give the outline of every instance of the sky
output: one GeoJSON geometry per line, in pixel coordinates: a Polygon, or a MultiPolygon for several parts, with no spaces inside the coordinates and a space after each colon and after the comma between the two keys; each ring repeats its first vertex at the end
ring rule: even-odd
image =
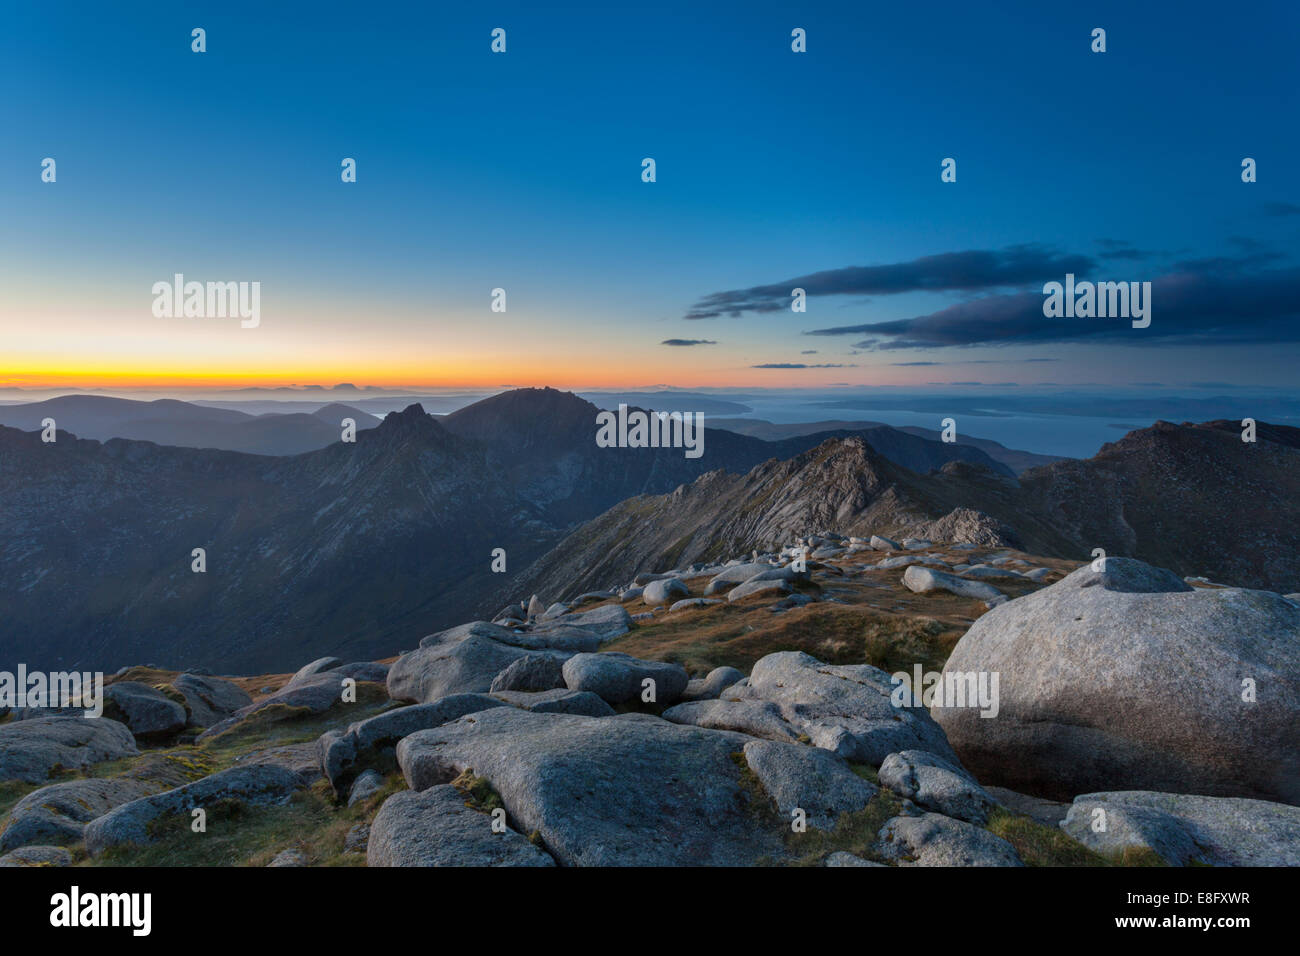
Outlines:
{"type": "Polygon", "coordinates": [[[1095,385],[1177,389],[1195,381],[1290,389],[1300,355],[1299,7],[1272,1],[1231,16],[1196,3],[1054,5],[659,3],[649,5],[140,3],[9,6],[0,55],[0,388],[141,388],[353,383],[386,387],[763,388],[1095,385]],[[1042,286],[1070,273],[1089,280],[1151,282],[1151,325],[1143,330],[1120,318],[1045,318],[1042,286]],[[191,281],[259,281],[261,321],[154,316],[152,287],[179,272],[191,281]],[[357,182],[340,181],[343,158],[357,160],[357,182]],[[792,288],[806,289],[806,312],[790,311],[792,288]],[[206,30],[206,53],[191,52],[192,28],[206,30]],[[806,30],[807,53],[791,51],[792,29],[806,30]],[[491,52],[492,29],[506,30],[506,53],[491,52]],[[57,181],[41,181],[43,158],[56,159],[57,181]],[[1242,182],[1244,157],[1257,161],[1257,182],[1242,182]],[[941,161],[956,159],[956,182],[941,181],[941,161]],[[1106,53],[1091,52],[1095,27],[1106,29],[1106,53]],[[506,290],[506,312],[491,311],[494,288],[506,290]],[[655,159],[656,182],[641,181],[645,157],[655,159]]]}

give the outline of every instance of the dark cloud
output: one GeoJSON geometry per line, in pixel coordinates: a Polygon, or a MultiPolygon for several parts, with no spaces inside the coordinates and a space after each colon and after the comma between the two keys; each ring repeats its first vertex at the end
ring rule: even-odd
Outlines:
{"type": "MultiPolygon", "coordinates": [[[[847,335],[868,333],[874,337],[852,347],[877,351],[987,345],[1018,345],[1080,341],[1144,345],[1155,340],[1202,345],[1261,342],[1300,342],[1300,268],[1261,270],[1244,267],[1257,261],[1255,257],[1240,259],[1222,257],[1184,264],[1190,267],[1151,279],[1151,326],[1135,330],[1127,320],[1112,318],[1048,318],[1043,315],[1044,296],[1041,291],[987,295],[914,318],[811,330],[808,335],[847,335]]],[[[1114,275],[1106,279],[1140,281],[1142,277],[1114,275]]]]}
{"type": "Polygon", "coordinates": [[[945,363],[930,361],[912,361],[910,362],[899,362],[891,363],[891,365],[901,367],[926,366],[937,366],[945,363]]]}
{"type": "Polygon", "coordinates": [[[1300,205],[1286,202],[1274,201],[1263,203],[1263,211],[1268,215],[1282,217],[1300,215],[1300,205]]]}
{"type": "Polygon", "coordinates": [[[836,295],[886,295],[921,291],[936,292],[953,291],[976,292],[1043,282],[1043,277],[1072,273],[1081,277],[1091,273],[1096,262],[1088,256],[1061,254],[1047,247],[1031,244],[1014,246],[999,250],[973,250],[940,254],[887,265],[848,267],[795,277],[779,283],[716,293],[704,297],[687,312],[686,319],[705,319],[754,313],[770,313],[790,309],[792,288],[803,288],[809,297],[836,295]]]}
{"type": "Polygon", "coordinates": [[[808,369],[831,368],[846,368],[857,367],[856,365],[848,364],[814,364],[792,363],[769,363],[751,366],[751,368],[760,369],[808,369]]]}
{"type": "Polygon", "coordinates": [[[1137,249],[1128,240],[1100,239],[1095,241],[1101,250],[1097,255],[1099,259],[1111,261],[1118,260],[1138,261],[1157,257],[1165,254],[1159,252],[1137,249]]]}
{"type": "Polygon", "coordinates": [[[819,350],[811,349],[806,350],[802,350],[800,354],[806,355],[817,354],[819,350]]]}
{"type": "Polygon", "coordinates": [[[692,339],[682,339],[674,338],[661,341],[661,345],[670,346],[682,347],[702,345],[714,345],[718,343],[712,340],[692,339]]]}

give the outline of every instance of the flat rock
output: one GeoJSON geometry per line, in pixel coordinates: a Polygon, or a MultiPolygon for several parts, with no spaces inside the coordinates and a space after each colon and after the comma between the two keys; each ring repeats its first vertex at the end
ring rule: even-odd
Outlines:
{"type": "Polygon", "coordinates": [[[926,813],[920,816],[899,816],[888,820],[879,832],[878,851],[882,857],[895,861],[900,866],[1018,867],[1023,865],[1011,843],[979,827],[935,813],[926,813]]]}
{"type": "Polygon", "coordinates": [[[879,768],[878,779],[882,786],[926,809],[977,824],[985,823],[996,802],[959,764],[923,751],[910,750],[888,755],[879,768]]]}
{"type": "Polygon", "coordinates": [[[883,551],[898,551],[903,550],[902,546],[894,540],[877,535],[872,535],[869,542],[872,549],[883,551]]]}
{"type": "Polygon", "coordinates": [[[90,718],[71,716],[50,716],[9,722],[0,726],[0,781],[13,780],[37,783],[46,781],[54,769],[81,770],[100,762],[136,755],[139,751],[131,731],[123,724],[108,718],[90,718]]]}
{"type": "Polygon", "coordinates": [[[462,794],[451,785],[438,785],[420,792],[405,791],[394,794],[385,801],[371,824],[367,850],[367,866],[465,867],[500,866],[555,866],[555,860],[514,829],[494,834],[490,815],[468,807],[462,794]]]}
{"type": "Polygon", "coordinates": [[[1057,583],[995,609],[979,618],[955,646],[943,673],[1000,673],[999,714],[990,720],[967,708],[938,708],[934,712],[964,764],[980,781],[1054,799],[1072,799],[1076,794],[1125,789],[1196,793],[1300,803],[1300,609],[1273,592],[1238,589],[1193,589],[1171,573],[1131,559],[1107,558],[1102,573],[1085,565],[1057,583]],[[1243,701],[1243,680],[1257,681],[1257,700],[1243,701]]]}
{"type": "Polygon", "coordinates": [[[878,788],[853,772],[844,760],[826,751],[797,744],[755,740],[745,744],[744,753],[748,765],[777,806],[778,812],[783,819],[789,821],[795,808],[804,810],[808,826],[822,829],[833,829],[842,813],[862,810],[878,792],[878,788]]]}
{"type": "Polygon", "coordinates": [[[472,715],[442,727],[413,734],[398,745],[397,758],[412,790],[420,791],[450,781],[467,769],[486,779],[501,798],[512,826],[524,834],[536,831],[548,851],[561,865],[656,866],[748,865],[783,853],[782,827],[760,819],[735,760],[750,737],[676,725],[647,714],[626,714],[605,718],[533,713],[503,708],[472,715]]]}
{"type": "MultiPolygon", "coordinates": [[[[587,611],[571,613],[565,616],[564,623],[568,626],[582,629],[597,637],[601,642],[605,642],[628,632],[631,627],[631,618],[626,609],[616,603],[593,608],[587,611]]],[[[536,627],[533,632],[544,636],[555,632],[556,628],[536,627]]],[[[574,647],[575,651],[590,650],[586,647],[578,648],[574,647]]],[[[552,644],[553,649],[567,649],[557,647],[552,644]]]]}
{"type": "Polygon", "coordinates": [[[1100,853],[1111,854],[1132,848],[1149,848],[1171,865],[1203,864],[1217,866],[1300,866],[1300,807],[1251,799],[1214,797],[1141,791],[1084,794],[1076,797],[1060,827],[1069,835],[1100,853]],[[1098,832],[1094,827],[1100,809],[1106,830],[1098,832]]]}

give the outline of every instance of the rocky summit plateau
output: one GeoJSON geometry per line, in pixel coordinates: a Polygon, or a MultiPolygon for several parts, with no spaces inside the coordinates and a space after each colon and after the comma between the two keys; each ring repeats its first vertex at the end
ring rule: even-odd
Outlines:
{"type": "Polygon", "coordinates": [[[1005,541],[998,521],[972,511],[900,541],[867,527],[802,529],[775,542],[708,560],[647,565],[596,588],[579,581],[562,593],[519,593],[489,616],[411,638],[405,651],[376,660],[317,657],[290,672],[235,677],[131,665],[109,678],[102,717],[20,708],[0,721],[0,866],[335,866],[1269,866],[1300,865],[1300,595],[1193,580],[1130,557],[1085,563],[1035,554],[1005,541]]]}

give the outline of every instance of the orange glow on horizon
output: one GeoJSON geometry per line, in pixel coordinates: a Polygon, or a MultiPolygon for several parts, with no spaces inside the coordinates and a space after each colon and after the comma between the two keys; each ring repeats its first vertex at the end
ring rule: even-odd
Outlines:
{"type": "Polygon", "coordinates": [[[290,370],[217,371],[203,368],[126,369],[90,364],[71,367],[22,369],[0,368],[0,389],[45,390],[104,390],[284,388],[311,386],[328,387],[343,383],[389,390],[497,389],[547,386],[580,389],[625,389],[653,387],[651,383],[678,388],[824,387],[831,382],[844,382],[844,369],[837,377],[814,381],[811,376],[772,378],[770,372],[731,367],[710,375],[708,370],[684,370],[679,367],[632,363],[625,366],[586,362],[563,365],[550,361],[527,360],[508,364],[466,363],[437,367],[432,364],[391,367],[306,366],[290,370]]]}

